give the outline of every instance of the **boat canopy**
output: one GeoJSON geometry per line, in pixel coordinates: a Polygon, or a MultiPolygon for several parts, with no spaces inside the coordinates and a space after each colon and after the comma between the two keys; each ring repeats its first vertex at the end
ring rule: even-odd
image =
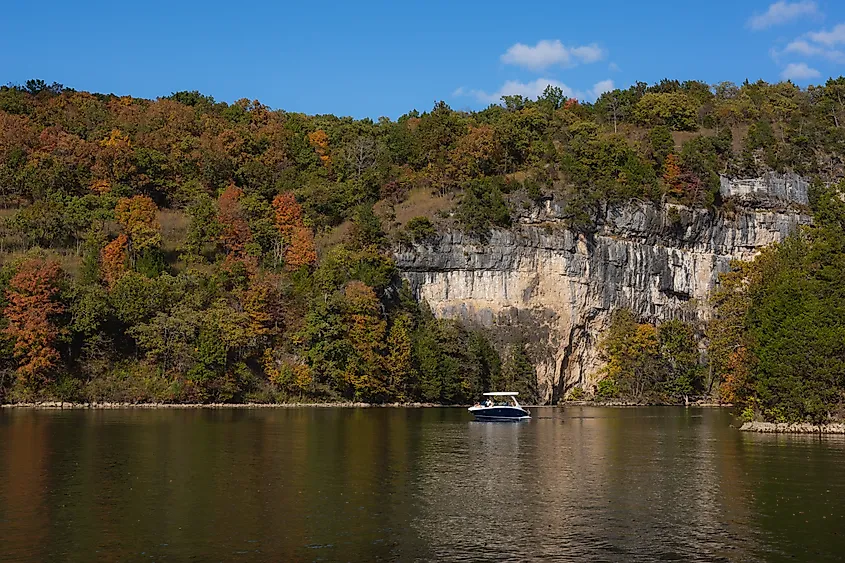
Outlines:
{"type": "Polygon", "coordinates": [[[487,392],[482,394],[485,396],[516,396],[520,393],[516,392],[487,392]]]}

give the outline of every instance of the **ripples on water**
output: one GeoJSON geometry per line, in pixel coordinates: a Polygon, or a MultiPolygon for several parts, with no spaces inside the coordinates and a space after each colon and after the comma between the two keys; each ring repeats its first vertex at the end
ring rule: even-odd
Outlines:
{"type": "Polygon", "coordinates": [[[731,418],[724,410],[655,408],[624,409],[574,407],[534,409],[535,420],[524,423],[477,423],[462,409],[313,409],[110,411],[0,411],[0,561],[355,561],[370,560],[531,561],[841,561],[845,555],[845,440],[838,437],[747,435],[730,428],[731,418]]]}

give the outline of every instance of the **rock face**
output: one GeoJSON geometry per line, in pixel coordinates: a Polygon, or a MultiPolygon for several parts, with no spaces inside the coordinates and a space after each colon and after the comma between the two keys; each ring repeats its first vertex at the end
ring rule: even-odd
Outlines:
{"type": "Polygon", "coordinates": [[[494,230],[485,242],[456,231],[447,231],[422,244],[396,248],[397,264],[418,298],[427,301],[436,316],[459,319],[467,324],[491,328],[502,341],[527,341],[536,366],[541,394],[549,402],[555,402],[576,385],[591,391],[603,364],[597,347],[615,309],[629,308],[645,321],[656,323],[675,318],[691,321],[704,320],[709,315],[708,300],[721,272],[726,271],[733,259],[749,259],[762,248],[780,240],[811,219],[805,212],[784,206],[777,210],[749,207],[753,200],[745,199],[745,206],[730,215],[703,209],[692,209],[681,206],[637,203],[606,207],[597,232],[589,236],[565,229],[562,210],[552,202],[521,217],[511,230],[494,230]]]}
{"type": "Polygon", "coordinates": [[[730,179],[725,177],[721,177],[720,194],[724,199],[730,197],[742,204],[759,207],[768,206],[775,206],[793,203],[808,205],[809,201],[808,194],[809,183],[795,173],[780,175],[768,172],[764,177],[747,179],[730,179]]]}

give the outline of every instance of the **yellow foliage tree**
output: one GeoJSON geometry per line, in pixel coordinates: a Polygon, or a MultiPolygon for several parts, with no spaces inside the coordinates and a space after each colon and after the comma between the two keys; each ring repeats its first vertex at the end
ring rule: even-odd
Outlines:
{"type": "Polygon", "coordinates": [[[331,158],[329,152],[329,141],[328,136],[324,130],[318,130],[308,134],[308,138],[309,142],[319,157],[323,165],[328,168],[331,163],[331,158]]]}
{"type": "Polygon", "coordinates": [[[157,216],[158,208],[149,196],[138,195],[130,198],[122,198],[118,201],[115,211],[115,217],[128,237],[131,252],[139,253],[146,249],[161,246],[161,228],[157,216]]]}
{"type": "Polygon", "coordinates": [[[402,314],[395,319],[387,336],[387,357],[385,362],[388,374],[388,387],[396,393],[396,400],[405,402],[408,398],[408,383],[412,377],[413,367],[412,361],[411,320],[410,315],[402,314]]]}
{"type": "Polygon", "coordinates": [[[360,281],[353,281],[348,283],[344,290],[347,330],[347,338],[355,352],[348,360],[344,376],[345,381],[354,388],[357,398],[367,400],[382,400],[386,397],[387,391],[384,357],[385,338],[387,333],[386,323],[381,314],[380,303],[372,288],[360,281]]]}

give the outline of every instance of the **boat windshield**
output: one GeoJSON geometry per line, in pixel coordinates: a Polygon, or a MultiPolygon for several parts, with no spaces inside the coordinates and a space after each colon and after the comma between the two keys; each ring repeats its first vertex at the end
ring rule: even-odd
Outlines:
{"type": "Polygon", "coordinates": [[[476,403],[477,406],[493,407],[494,406],[514,406],[518,408],[522,408],[515,397],[519,394],[515,392],[492,392],[488,393],[484,393],[484,398],[480,403],[476,403]]]}

